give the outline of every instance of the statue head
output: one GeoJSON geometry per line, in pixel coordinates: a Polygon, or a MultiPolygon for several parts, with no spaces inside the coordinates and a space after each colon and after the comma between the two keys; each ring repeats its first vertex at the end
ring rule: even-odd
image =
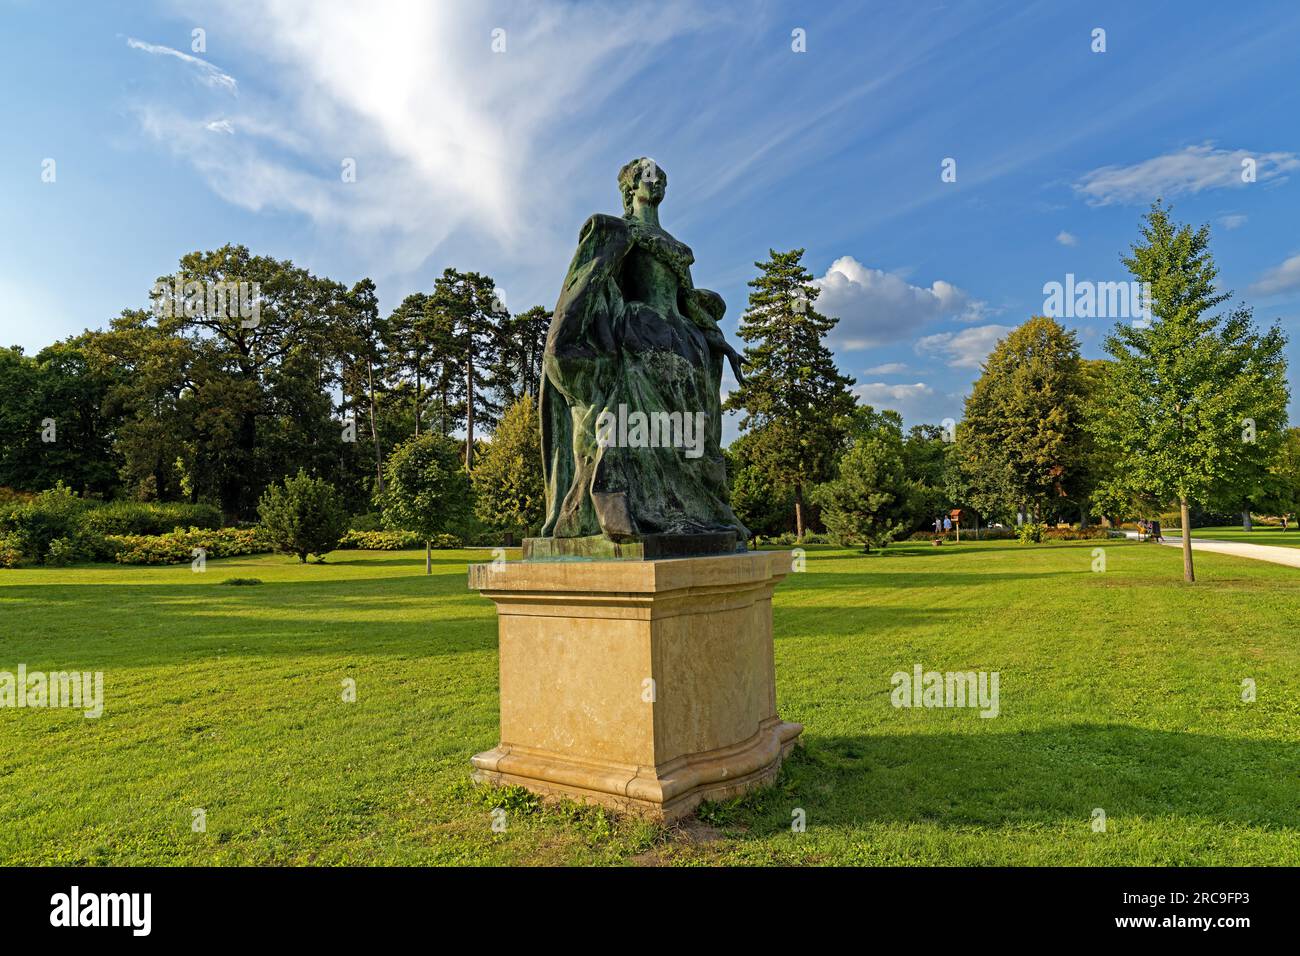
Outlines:
{"type": "Polygon", "coordinates": [[[625,216],[630,216],[633,210],[634,200],[657,207],[664,197],[667,183],[667,173],[651,159],[646,157],[641,157],[626,164],[619,172],[618,181],[622,197],[625,216]]]}

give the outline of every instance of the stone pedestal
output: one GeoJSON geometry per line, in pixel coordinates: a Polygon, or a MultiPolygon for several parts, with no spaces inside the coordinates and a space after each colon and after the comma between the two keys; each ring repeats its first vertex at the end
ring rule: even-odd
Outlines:
{"type": "Polygon", "coordinates": [[[803,727],[782,721],[776,713],[771,594],[792,565],[790,552],[753,552],[744,554],[648,561],[522,562],[469,566],[469,586],[495,601],[499,615],[501,744],[472,758],[477,782],[521,785],[539,793],[593,802],[667,822],[688,814],[704,799],[726,799],[772,780],[803,727]]]}

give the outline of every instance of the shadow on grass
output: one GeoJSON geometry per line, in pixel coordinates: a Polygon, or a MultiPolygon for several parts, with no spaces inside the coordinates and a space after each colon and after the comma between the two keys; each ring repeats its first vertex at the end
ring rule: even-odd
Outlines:
{"type": "Polygon", "coordinates": [[[710,809],[714,820],[756,838],[789,830],[792,807],[804,808],[810,825],[851,826],[882,822],[968,827],[1058,825],[1075,820],[1086,834],[1094,808],[1101,808],[1113,824],[1122,827],[1124,817],[1203,819],[1269,830],[1300,828],[1300,808],[1295,799],[1294,782],[1300,767],[1300,742],[1244,739],[1116,725],[1068,724],[1035,731],[891,734],[823,737],[805,730],[805,745],[787,761],[775,786],[710,809]]]}

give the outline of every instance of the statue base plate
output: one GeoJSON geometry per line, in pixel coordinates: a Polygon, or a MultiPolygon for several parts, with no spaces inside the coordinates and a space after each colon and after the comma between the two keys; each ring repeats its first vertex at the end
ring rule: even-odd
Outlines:
{"type": "Polygon", "coordinates": [[[499,619],[501,736],[499,746],[473,757],[474,780],[491,785],[520,785],[548,797],[566,797],[670,823],[692,812],[703,799],[727,799],[772,781],[803,728],[776,715],[771,592],[792,566],[790,552],[752,552],[715,557],[590,563],[513,562],[469,566],[469,585],[496,603],[499,619]]]}
{"type": "Polygon", "coordinates": [[[637,561],[731,554],[744,551],[744,542],[738,542],[736,532],[689,534],[652,534],[621,541],[616,541],[604,535],[569,538],[527,538],[523,541],[522,556],[525,561],[631,560],[637,561]]]}

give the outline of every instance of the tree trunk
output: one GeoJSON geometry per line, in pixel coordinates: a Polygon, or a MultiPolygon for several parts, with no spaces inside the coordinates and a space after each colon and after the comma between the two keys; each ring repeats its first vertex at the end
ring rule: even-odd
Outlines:
{"type": "Polygon", "coordinates": [[[803,508],[804,504],[801,484],[796,484],[795,489],[795,507],[796,529],[796,540],[802,542],[804,535],[804,521],[803,508]]]}
{"type": "Polygon", "coordinates": [[[374,447],[376,466],[377,490],[382,493],[383,489],[383,472],[380,440],[377,431],[377,412],[374,386],[373,363],[370,358],[367,358],[367,373],[370,422],[374,447]]]}
{"type": "Polygon", "coordinates": [[[474,438],[474,402],[473,379],[473,358],[472,354],[467,357],[466,388],[467,401],[466,418],[466,470],[472,472],[473,464],[474,438]]]}
{"type": "Polygon", "coordinates": [[[415,378],[415,395],[414,399],[415,437],[419,437],[420,419],[420,405],[421,393],[420,354],[418,349],[416,355],[415,378]]]}
{"type": "Polygon", "coordinates": [[[1191,541],[1190,510],[1187,499],[1184,497],[1180,499],[1180,510],[1182,530],[1182,546],[1185,582],[1191,583],[1195,582],[1191,541]]]}
{"type": "Polygon", "coordinates": [[[1080,529],[1083,530],[1089,528],[1089,515],[1086,506],[1081,506],[1080,523],[1080,529]]]}
{"type": "Polygon", "coordinates": [[[1251,514],[1250,512],[1248,503],[1244,503],[1242,514],[1243,531],[1252,531],[1253,529],[1251,514]]]}
{"type": "Polygon", "coordinates": [[[426,574],[430,576],[432,567],[431,562],[431,542],[426,539],[426,574]]]}

